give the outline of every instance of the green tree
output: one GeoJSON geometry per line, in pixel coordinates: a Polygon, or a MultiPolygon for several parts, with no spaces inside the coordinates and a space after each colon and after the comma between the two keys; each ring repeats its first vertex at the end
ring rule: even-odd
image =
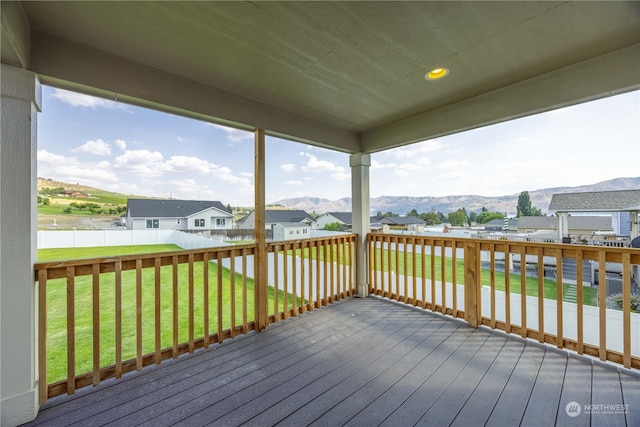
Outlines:
{"type": "Polygon", "coordinates": [[[407,216],[415,217],[419,217],[419,214],[415,208],[408,212],[407,211],[407,216]]]}
{"type": "Polygon", "coordinates": [[[528,191],[523,191],[519,196],[517,206],[517,213],[516,217],[527,216],[542,216],[541,210],[532,206],[530,196],[528,191]]]}
{"type": "Polygon", "coordinates": [[[442,223],[442,220],[439,214],[439,213],[432,211],[433,212],[422,213],[421,218],[425,221],[427,225],[433,225],[442,223]]]}
{"type": "Polygon", "coordinates": [[[343,225],[339,222],[335,221],[337,222],[334,222],[326,224],[325,225],[323,228],[323,230],[332,231],[343,231],[343,225]]]}
{"type": "Polygon", "coordinates": [[[466,215],[466,211],[463,209],[458,209],[457,211],[449,213],[447,218],[449,223],[453,226],[463,226],[468,223],[468,219],[466,215]]]}
{"type": "Polygon", "coordinates": [[[496,212],[495,212],[484,211],[479,214],[478,214],[476,218],[476,222],[479,224],[484,224],[494,219],[504,219],[504,214],[496,212]]]}

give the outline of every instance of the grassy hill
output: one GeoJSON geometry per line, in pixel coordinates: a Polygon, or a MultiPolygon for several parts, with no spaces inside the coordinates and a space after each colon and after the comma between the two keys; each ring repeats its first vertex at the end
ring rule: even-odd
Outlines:
{"type": "Polygon", "coordinates": [[[49,228],[64,229],[71,228],[78,229],[99,229],[115,227],[113,221],[125,212],[128,198],[146,198],[142,196],[121,194],[83,185],[70,183],[44,178],[38,178],[37,185],[38,196],[48,199],[48,203],[38,203],[38,229],[45,229],[49,228]],[[69,191],[69,195],[59,196],[60,191],[69,191]]]}

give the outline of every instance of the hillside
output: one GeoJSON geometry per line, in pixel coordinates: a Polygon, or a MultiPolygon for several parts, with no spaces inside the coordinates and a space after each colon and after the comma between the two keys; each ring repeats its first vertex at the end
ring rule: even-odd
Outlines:
{"type": "MultiPolygon", "coordinates": [[[[478,212],[484,207],[490,211],[505,212],[509,215],[515,215],[519,193],[514,194],[496,197],[490,197],[478,195],[455,195],[439,197],[380,196],[370,199],[371,211],[374,215],[377,211],[403,214],[414,209],[420,212],[438,211],[444,213],[452,212],[464,207],[469,212],[474,211],[478,212]]],[[[571,187],[560,187],[541,189],[532,191],[528,190],[533,206],[540,208],[543,212],[547,212],[551,198],[554,193],[608,191],[636,189],[640,188],[640,177],[633,178],[619,178],[593,184],[571,187]]],[[[346,212],[351,211],[351,198],[344,198],[333,201],[326,199],[305,197],[280,200],[278,204],[294,209],[303,209],[309,212],[346,212]]]]}
{"type": "Polygon", "coordinates": [[[117,205],[126,205],[128,198],[146,198],[143,196],[129,195],[112,192],[79,184],[75,184],[44,178],[38,178],[37,183],[37,190],[39,194],[46,189],[65,188],[63,189],[81,193],[89,197],[54,197],[48,196],[52,201],[52,203],[65,204],[81,201],[91,203],[117,205]]]}

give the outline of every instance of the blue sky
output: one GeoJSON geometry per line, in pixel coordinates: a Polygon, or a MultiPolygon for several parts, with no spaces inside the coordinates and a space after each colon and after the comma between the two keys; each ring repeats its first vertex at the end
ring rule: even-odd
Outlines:
{"type": "MultiPolygon", "coordinates": [[[[640,176],[640,91],[633,92],[387,151],[372,155],[371,196],[438,196],[468,194],[499,196],[550,187],[590,184],[614,178],[640,176]]],[[[217,200],[233,206],[253,206],[253,134],[220,126],[44,86],[43,91],[43,110],[38,119],[38,176],[91,186],[121,193],[158,197],[209,200],[217,200]]],[[[299,143],[268,137],[266,146],[267,166],[267,202],[272,203],[285,198],[309,196],[334,200],[350,196],[349,155],[299,143]]]]}

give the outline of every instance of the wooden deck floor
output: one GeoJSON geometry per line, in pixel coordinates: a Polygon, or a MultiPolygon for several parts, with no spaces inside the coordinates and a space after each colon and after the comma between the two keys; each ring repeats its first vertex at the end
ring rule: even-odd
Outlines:
{"type": "Polygon", "coordinates": [[[45,405],[32,425],[59,426],[75,425],[154,426],[182,425],[325,426],[402,426],[425,425],[441,426],[584,425],[640,426],[640,376],[636,373],[483,328],[473,329],[461,322],[373,297],[364,299],[351,299],[269,327],[265,332],[248,335],[115,381],[106,382],[96,388],[53,399],[45,405]],[[574,418],[568,415],[567,406],[581,411],[574,418]]]}

